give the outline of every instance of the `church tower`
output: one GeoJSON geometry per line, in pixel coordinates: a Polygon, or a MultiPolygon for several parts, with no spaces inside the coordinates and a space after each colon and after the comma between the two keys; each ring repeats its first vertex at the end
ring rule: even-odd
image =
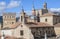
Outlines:
{"type": "Polygon", "coordinates": [[[44,2],[43,7],[43,9],[47,9],[47,4],[48,3],[44,2]]]}
{"type": "Polygon", "coordinates": [[[37,22],[40,22],[40,17],[39,12],[38,10],[37,17],[37,22]]]}
{"type": "Polygon", "coordinates": [[[35,23],[36,21],[36,11],[34,5],[34,4],[33,2],[32,9],[32,13],[34,21],[35,23]]]}
{"type": "Polygon", "coordinates": [[[39,9],[40,16],[44,15],[42,14],[48,13],[47,4],[48,3],[44,2],[43,7],[40,11],[39,9]]]}
{"type": "Polygon", "coordinates": [[[23,7],[22,5],[22,10],[20,14],[20,22],[22,23],[26,23],[26,16],[25,18],[26,14],[24,11],[23,7]]]}

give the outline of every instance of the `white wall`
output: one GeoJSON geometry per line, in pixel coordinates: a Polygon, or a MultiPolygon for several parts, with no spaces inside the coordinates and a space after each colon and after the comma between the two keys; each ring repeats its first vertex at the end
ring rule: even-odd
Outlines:
{"type": "Polygon", "coordinates": [[[3,35],[7,36],[12,36],[12,30],[1,30],[1,35],[5,34],[3,35]]]}
{"type": "Polygon", "coordinates": [[[14,36],[17,37],[22,37],[20,38],[24,37],[22,38],[29,39],[33,39],[33,36],[30,29],[29,30],[29,26],[28,28],[27,26],[22,24],[23,26],[22,28],[20,24],[14,31],[14,36]],[[20,35],[20,30],[23,30],[24,34],[23,36],[20,35]]]}
{"type": "Polygon", "coordinates": [[[53,25],[53,16],[44,16],[40,17],[40,22],[44,22],[49,24],[52,25],[53,25]],[[45,22],[45,20],[47,17],[47,22],[45,22]]]}

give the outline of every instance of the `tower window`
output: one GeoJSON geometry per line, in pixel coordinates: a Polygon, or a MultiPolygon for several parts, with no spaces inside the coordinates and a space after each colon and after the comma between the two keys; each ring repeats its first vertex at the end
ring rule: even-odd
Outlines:
{"type": "Polygon", "coordinates": [[[21,17],[21,22],[23,19],[21,15],[21,17]]]}
{"type": "Polygon", "coordinates": [[[45,22],[47,22],[47,19],[45,19],[45,22]]]}
{"type": "Polygon", "coordinates": [[[22,35],[24,35],[23,30],[20,30],[20,35],[24,36],[22,35]]]}

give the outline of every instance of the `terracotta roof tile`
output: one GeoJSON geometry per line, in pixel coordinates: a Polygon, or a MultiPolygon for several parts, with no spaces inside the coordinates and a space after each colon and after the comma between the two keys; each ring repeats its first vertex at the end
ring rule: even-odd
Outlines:
{"type": "Polygon", "coordinates": [[[11,28],[15,28],[21,24],[22,23],[18,22],[15,24],[11,25],[11,28]]]}
{"type": "MultiPolygon", "coordinates": [[[[29,26],[27,27],[51,27],[52,25],[46,23],[40,22],[35,23],[33,22],[29,22],[25,24],[29,26]]],[[[10,28],[15,28],[17,27],[22,23],[18,22],[17,23],[12,25],[10,28]]]]}
{"type": "Polygon", "coordinates": [[[30,27],[51,27],[52,25],[45,23],[41,22],[35,23],[30,22],[32,23],[28,23],[26,24],[30,27]]]}
{"type": "Polygon", "coordinates": [[[14,24],[13,23],[10,27],[2,28],[5,29],[13,29],[17,27],[19,27],[17,26],[21,24],[22,23],[18,22],[14,24]]]}
{"type": "Polygon", "coordinates": [[[53,26],[55,27],[60,27],[60,23],[58,23],[53,26]]]}

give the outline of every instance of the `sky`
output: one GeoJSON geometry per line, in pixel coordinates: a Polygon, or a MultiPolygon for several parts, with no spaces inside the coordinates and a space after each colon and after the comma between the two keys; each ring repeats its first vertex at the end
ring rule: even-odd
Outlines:
{"type": "Polygon", "coordinates": [[[21,11],[23,5],[24,10],[28,13],[26,14],[30,14],[29,11],[30,13],[32,9],[33,1],[35,2],[34,3],[35,9],[39,9],[43,8],[44,1],[45,2],[47,2],[47,6],[49,10],[50,9],[52,11],[60,11],[60,0],[5,0],[0,0],[0,13],[2,14],[4,12],[11,12],[19,14],[21,11]]]}

